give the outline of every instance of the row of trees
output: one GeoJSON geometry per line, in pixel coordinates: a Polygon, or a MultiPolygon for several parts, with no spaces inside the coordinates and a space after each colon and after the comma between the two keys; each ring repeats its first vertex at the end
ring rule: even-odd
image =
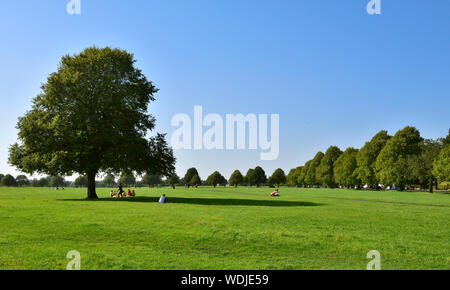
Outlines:
{"type": "Polygon", "coordinates": [[[22,187],[26,186],[39,187],[62,187],[70,185],[70,182],[67,182],[63,177],[59,176],[51,176],[43,177],[39,179],[29,179],[24,175],[19,175],[15,178],[9,174],[6,175],[0,174],[0,186],[13,187],[22,187]]]}
{"type": "Polygon", "coordinates": [[[431,193],[438,182],[446,182],[450,180],[450,129],[448,137],[435,140],[423,139],[416,128],[408,126],[391,136],[385,131],[381,131],[377,134],[359,150],[351,147],[342,152],[338,147],[332,146],[324,153],[318,152],[315,157],[304,165],[291,170],[287,177],[287,184],[294,186],[320,186],[331,187],[344,186],[349,187],[367,185],[377,188],[380,184],[387,185],[396,185],[401,191],[408,185],[419,185],[423,188],[429,188],[431,193]]]}

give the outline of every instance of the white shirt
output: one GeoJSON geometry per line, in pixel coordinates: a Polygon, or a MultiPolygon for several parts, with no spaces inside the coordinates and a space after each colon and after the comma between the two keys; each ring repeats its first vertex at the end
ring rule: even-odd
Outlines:
{"type": "Polygon", "coordinates": [[[159,203],[165,203],[165,196],[161,196],[160,200],[159,198],[159,203]]]}

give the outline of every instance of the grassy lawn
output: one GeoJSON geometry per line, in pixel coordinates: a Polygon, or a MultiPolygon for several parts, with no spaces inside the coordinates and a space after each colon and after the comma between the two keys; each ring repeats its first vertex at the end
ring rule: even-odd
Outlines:
{"type": "Polygon", "coordinates": [[[81,269],[365,269],[368,262],[366,255],[369,250],[379,250],[383,269],[450,269],[450,195],[421,193],[282,188],[280,198],[269,198],[270,188],[205,188],[195,189],[137,189],[138,198],[112,201],[108,196],[109,189],[99,189],[101,201],[84,201],[86,189],[68,189],[64,191],[30,188],[0,188],[0,269],[65,269],[68,260],[65,255],[72,249],[81,252],[81,269]],[[168,195],[168,204],[155,203],[164,192],[168,195]]]}

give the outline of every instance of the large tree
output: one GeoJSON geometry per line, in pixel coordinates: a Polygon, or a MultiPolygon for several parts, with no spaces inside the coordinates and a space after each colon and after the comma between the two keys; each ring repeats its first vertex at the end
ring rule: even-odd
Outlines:
{"type": "Polygon", "coordinates": [[[158,89],[136,68],[134,56],[126,51],[118,49],[90,47],[78,54],[63,56],[56,72],[51,74],[42,86],[42,92],[33,99],[33,106],[24,116],[20,118],[17,125],[19,142],[10,147],[9,163],[26,173],[46,173],[52,175],[71,175],[75,172],[88,177],[88,198],[97,199],[95,179],[100,172],[117,173],[125,171],[131,172],[169,175],[173,173],[175,160],[172,149],[168,145],[163,134],[148,137],[148,133],[155,127],[155,118],[148,113],[148,107],[158,89]]]}
{"type": "Polygon", "coordinates": [[[215,187],[219,184],[223,184],[224,177],[217,171],[214,172],[214,173],[210,175],[207,179],[207,183],[215,187]]]}
{"type": "Polygon", "coordinates": [[[192,168],[188,169],[184,177],[184,179],[186,183],[188,186],[192,185],[196,185],[191,183],[192,178],[196,175],[200,178],[199,174],[196,168],[192,168]]]}
{"type": "Polygon", "coordinates": [[[277,185],[277,187],[279,187],[281,183],[282,184],[286,183],[286,176],[284,171],[280,168],[277,168],[272,175],[268,180],[267,182],[271,185],[277,185]]]}
{"type": "Polygon", "coordinates": [[[264,170],[259,166],[257,166],[254,170],[255,178],[255,182],[257,186],[258,187],[259,187],[267,182],[267,177],[264,170]]]}
{"type": "Polygon", "coordinates": [[[413,170],[410,160],[412,158],[418,158],[418,157],[422,150],[420,145],[423,139],[422,138],[419,131],[414,127],[408,126],[399,131],[388,141],[386,145],[381,151],[376,161],[377,178],[379,178],[380,182],[385,185],[394,184],[398,186],[400,190],[403,190],[407,184],[415,181],[413,170]]]}
{"type": "Polygon", "coordinates": [[[364,184],[373,185],[378,185],[379,181],[376,175],[376,170],[375,166],[376,160],[378,156],[381,151],[385,146],[391,137],[387,131],[379,131],[370,141],[365,143],[365,144],[358,153],[356,157],[357,165],[356,173],[358,177],[364,184]]]}
{"type": "Polygon", "coordinates": [[[336,183],[334,173],[334,164],[339,157],[343,153],[339,148],[335,146],[328,147],[328,149],[322,159],[319,166],[317,167],[316,174],[317,181],[323,185],[331,188],[336,186],[336,183]]]}
{"type": "Polygon", "coordinates": [[[336,183],[348,187],[362,184],[357,175],[355,171],[357,167],[356,157],[358,153],[357,149],[350,147],[345,150],[336,161],[334,164],[334,174],[336,183]]]}
{"type": "Polygon", "coordinates": [[[235,170],[232,174],[229,180],[229,182],[230,186],[234,186],[236,187],[244,182],[244,178],[240,171],[239,170],[235,170]]]}

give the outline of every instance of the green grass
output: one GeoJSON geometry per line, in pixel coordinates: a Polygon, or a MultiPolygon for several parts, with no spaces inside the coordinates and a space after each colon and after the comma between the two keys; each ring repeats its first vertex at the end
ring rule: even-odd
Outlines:
{"type": "Polygon", "coordinates": [[[368,262],[366,255],[369,250],[379,250],[383,269],[450,269],[450,195],[404,192],[379,192],[344,190],[282,188],[280,198],[269,198],[269,188],[204,188],[196,189],[137,189],[137,199],[113,200],[107,198],[109,189],[99,189],[101,201],[85,201],[85,189],[67,189],[63,191],[28,188],[0,188],[0,269],[65,269],[68,260],[65,255],[72,249],[81,252],[81,269],[365,269],[368,262]],[[168,196],[169,204],[157,204],[157,198],[165,192],[168,196]]]}

